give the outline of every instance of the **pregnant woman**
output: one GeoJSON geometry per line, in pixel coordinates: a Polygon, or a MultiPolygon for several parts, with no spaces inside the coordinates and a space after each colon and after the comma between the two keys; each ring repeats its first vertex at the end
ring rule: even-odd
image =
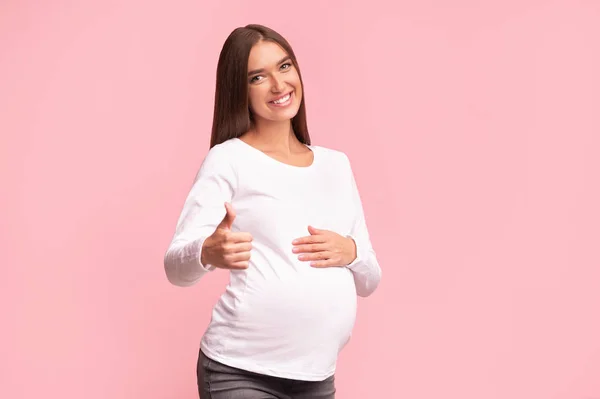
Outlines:
{"type": "Polygon", "coordinates": [[[297,60],[288,42],[278,33],[260,24],[234,29],[225,42],[218,61],[213,127],[209,151],[201,165],[183,207],[174,236],[165,255],[164,264],[169,281],[178,286],[191,286],[218,269],[229,270],[230,281],[214,307],[209,325],[201,341],[197,370],[200,399],[265,398],[335,398],[334,378],[338,354],[350,338],[355,321],[357,296],[369,296],[380,283],[381,270],[369,237],[360,197],[348,157],[342,152],[311,144],[307,126],[303,84],[297,60]]]}

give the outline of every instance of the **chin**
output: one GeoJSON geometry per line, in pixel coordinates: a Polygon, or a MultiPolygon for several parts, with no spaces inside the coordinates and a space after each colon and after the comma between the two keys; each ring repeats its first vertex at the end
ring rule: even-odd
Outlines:
{"type": "Polygon", "coordinates": [[[289,120],[293,119],[298,113],[299,107],[295,107],[292,109],[288,109],[277,112],[273,112],[269,110],[262,115],[258,115],[261,119],[269,121],[278,122],[289,120]]]}
{"type": "Polygon", "coordinates": [[[298,109],[295,110],[291,110],[282,115],[279,115],[275,118],[278,120],[290,120],[294,118],[297,114],[298,113],[298,109]]]}

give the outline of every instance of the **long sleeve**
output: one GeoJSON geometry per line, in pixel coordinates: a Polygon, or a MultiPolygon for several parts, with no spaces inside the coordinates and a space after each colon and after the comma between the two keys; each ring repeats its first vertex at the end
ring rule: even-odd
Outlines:
{"type": "Polygon", "coordinates": [[[353,226],[349,237],[353,239],[356,245],[357,251],[357,258],[350,264],[347,267],[352,271],[358,296],[366,297],[373,293],[379,284],[381,277],[381,269],[370,239],[369,233],[367,227],[362,203],[355,178],[348,159],[352,189],[352,193],[355,212],[353,226]]]}
{"type": "Polygon", "coordinates": [[[226,213],[224,202],[230,202],[237,184],[237,176],[231,164],[219,146],[215,146],[209,152],[205,158],[195,178],[191,189],[186,199],[177,223],[174,236],[164,256],[164,266],[167,278],[172,284],[183,287],[190,286],[196,283],[206,274],[215,268],[209,265],[204,265],[200,262],[202,246],[206,238],[212,234],[226,213]]]}

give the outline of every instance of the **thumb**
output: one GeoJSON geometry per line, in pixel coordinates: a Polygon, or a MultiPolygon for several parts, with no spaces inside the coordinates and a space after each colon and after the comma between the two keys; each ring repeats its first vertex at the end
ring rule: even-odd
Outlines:
{"type": "Polygon", "coordinates": [[[218,228],[224,229],[231,230],[232,225],[236,216],[234,209],[233,209],[232,205],[226,202],[225,204],[226,212],[226,213],[223,219],[217,227],[218,228]]]}
{"type": "Polygon", "coordinates": [[[312,235],[321,234],[323,231],[314,227],[310,225],[309,224],[308,229],[309,233],[312,235]]]}

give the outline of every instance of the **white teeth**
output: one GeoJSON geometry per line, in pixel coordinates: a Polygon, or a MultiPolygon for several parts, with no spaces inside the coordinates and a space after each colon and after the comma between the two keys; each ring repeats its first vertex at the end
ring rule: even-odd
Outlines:
{"type": "Polygon", "coordinates": [[[272,101],[276,104],[280,104],[285,102],[289,100],[291,93],[289,94],[284,97],[278,100],[274,101],[272,101]]]}

